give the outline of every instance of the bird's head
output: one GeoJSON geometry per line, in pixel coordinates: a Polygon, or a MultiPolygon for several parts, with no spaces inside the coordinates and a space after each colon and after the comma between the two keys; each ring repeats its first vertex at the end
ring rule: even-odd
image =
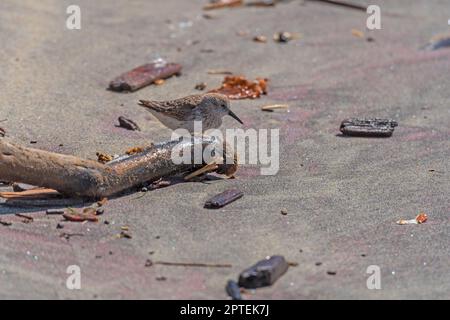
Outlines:
{"type": "Polygon", "coordinates": [[[243,122],[239,119],[237,115],[230,110],[230,102],[227,96],[221,94],[215,93],[208,93],[204,95],[204,101],[209,108],[212,108],[222,116],[229,115],[240,123],[243,124],[243,122]]]}

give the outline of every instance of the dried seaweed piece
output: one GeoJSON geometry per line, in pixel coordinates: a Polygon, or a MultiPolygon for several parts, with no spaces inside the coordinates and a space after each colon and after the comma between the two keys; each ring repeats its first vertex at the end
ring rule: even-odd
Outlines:
{"type": "Polygon", "coordinates": [[[246,288],[252,289],[261,287],[270,286],[288,270],[289,265],[283,256],[272,256],[260,261],[253,266],[245,270],[240,274],[239,279],[239,286],[246,288]]]}
{"type": "Polygon", "coordinates": [[[96,154],[97,158],[97,161],[104,164],[105,163],[109,162],[113,160],[113,157],[110,155],[102,153],[97,152],[96,154]]]}
{"type": "Polygon", "coordinates": [[[168,63],[162,60],[159,60],[152,63],[143,65],[136,68],[121,75],[110,82],[109,87],[110,90],[119,92],[126,91],[135,91],[152,83],[158,80],[168,78],[174,75],[180,74],[182,67],[180,64],[174,63],[168,63]]]}
{"type": "Polygon", "coordinates": [[[30,216],[23,214],[19,213],[16,213],[15,216],[20,217],[26,219],[22,222],[28,223],[29,222],[33,222],[34,220],[34,218],[30,216]]]}
{"type": "Polygon", "coordinates": [[[351,32],[352,35],[359,38],[364,38],[364,36],[365,36],[363,31],[356,29],[352,29],[351,32]]]}
{"type": "Polygon", "coordinates": [[[220,88],[209,91],[219,93],[226,95],[230,99],[244,99],[248,98],[253,99],[258,98],[262,95],[267,93],[267,85],[268,79],[258,78],[254,82],[248,81],[244,76],[226,76],[220,88]]]}
{"type": "Polygon", "coordinates": [[[4,221],[0,219],[0,224],[4,226],[10,226],[13,224],[10,222],[4,221]]]}
{"type": "Polygon", "coordinates": [[[125,128],[125,129],[134,131],[138,131],[142,130],[140,128],[133,120],[120,116],[118,119],[119,123],[119,127],[125,128]]]}
{"type": "Polygon", "coordinates": [[[132,239],[132,235],[125,231],[121,231],[121,232],[118,236],[118,238],[121,238],[132,239]]]}
{"type": "Polygon", "coordinates": [[[243,0],[217,0],[219,1],[215,1],[208,4],[203,7],[203,10],[210,10],[222,8],[231,7],[235,7],[243,5],[243,0]]]}
{"type": "Polygon", "coordinates": [[[195,89],[201,91],[205,90],[207,86],[208,85],[204,82],[203,82],[196,84],[195,89]]]}
{"type": "Polygon", "coordinates": [[[204,206],[206,208],[220,208],[242,197],[243,193],[240,191],[236,189],[229,189],[207,200],[204,206]]]}
{"type": "Polygon", "coordinates": [[[0,127],[0,137],[4,137],[6,134],[6,133],[5,129],[4,129],[0,127]]]}
{"type": "Polygon", "coordinates": [[[428,218],[426,213],[421,213],[418,215],[413,219],[409,220],[401,219],[396,222],[396,223],[400,225],[411,224],[421,224],[426,222],[428,218]]]}
{"type": "MultiPolygon", "coordinates": [[[[98,222],[98,217],[94,214],[89,211],[84,211],[81,213],[72,208],[68,208],[68,212],[64,212],[63,216],[66,220],[74,222],[83,222],[85,221],[98,222]]],[[[90,209],[88,208],[87,208],[83,210],[90,209]]]]}
{"type": "Polygon", "coordinates": [[[132,155],[143,152],[144,150],[144,148],[140,147],[133,147],[129,149],[125,152],[128,155],[132,155]]]}
{"type": "Polygon", "coordinates": [[[394,129],[398,124],[395,120],[385,119],[347,119],[341,122],[340,131],[345,135],[353,136],[372,137],[388,137],[392,136],[394,129]]]}
{"type": "Polygon", "coordinates": [[[226,287],[226,291],[228,295],[233,299],[231,300],[242,300],[242,298],[240,288],[237,282],[233,280],[229,280],[227,283],[226,287]]]}
{"type": "Polygon", "coordinates": [[[421,49],[432,51],[444,48],[446,48],[450,47],[450,34],[438,34],[440,35],[436,35],[431,38],[427,45],[426,45],[421,49]]]}

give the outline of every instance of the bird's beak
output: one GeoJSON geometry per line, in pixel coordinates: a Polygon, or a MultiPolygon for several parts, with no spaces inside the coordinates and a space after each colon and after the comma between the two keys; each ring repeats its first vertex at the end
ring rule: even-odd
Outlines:
{"type": "Polygon", "coordinates": [[[244,124],[239,118],[239,117],[230,110],[229,110],[228,114],[233,118],[237,120],[239,123],[244,124]]]}

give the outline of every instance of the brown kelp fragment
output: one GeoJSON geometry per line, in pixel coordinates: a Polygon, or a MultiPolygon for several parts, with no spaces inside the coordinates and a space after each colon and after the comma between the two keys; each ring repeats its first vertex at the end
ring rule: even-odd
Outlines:
{"type": "Polygon", "coordinates": [[[119,92],[126,91],[135,91],[152,83],[158,80],[168,78],[174,75],[180,74],[182,67],[179,63],[169,63],[161,59],[159,59],[151,63],[140,66],[119,76],[110,82],[109,87],[110,90],[119,92]]]}
{"type": "Polygon", "coordinates": [[[345,135],[353,136],[370,137],[388,137],[392,136],[393,131],[398,124],[395,120],[387,119],[347,119],[341,122],[340,131],[345,135]]]}
{"type": "Polygon", "coordinates": [[[356,29],[352,29],[351,32],[352,35],[358,38],[364,38],[364,36],[365,36],[363,31],[356,29]]]}
{"type": "Polygon", "coordinates": [[[214,209],[216,208],[220,208],[242,197],[243,193],[240,191],[236,189],[229,189],[207,200],[204,206],[206,208],[210,208],[214,209]]]}
{"type": "Polygon", "coordinates": [[[272,256],[260,261],[253,266],[245,270],[240,274],[239,279],[239,286],[246,288],[251,289],[268,286],[270,286],[287,271],[289,267],[288,263],[283,256],[272,256]]]}
{"type": "Polygon", "coordinates": [[[135,131],[140,131],[140,127],[132,120],[121,116],[118,118],[119,126],[119,127],[126,128],[124,129],[135,131]]]}
{"type": "Polygon", "coordinates": [[[432,51],[444,48],[449,48],[450,46],[450,34],[439,34],[434,36],[433,36],[428,43],[421,49],[432,51]]]}
{"type": "Polygon", "coordinates": [[[140,147],[133,147],[129,149],[124,152],[128,155],[132,155],[143,152],[144,150],[144,148],[140,147]]]}
{"type": "Polygon", "coordinates": [[[240,6],[243,4],[243,0],[216,0],[218,1],[214,1],[208,4],[203,7],[203,10],[210,10],[222,8],[231,7],[235,7],[240,6]]]}
{"type": "Polygon", "coordinates": [[[262,95],[267,93],[267,85],[268,79],[258,78],[254,81],[248,81],[245,77],[241,76],[226,76],[220,88],[209,91],[219,93],[226,95],[230,99],[244,99],[248,98],[253,99],[258,98],[262,95]]]}
{"type": "Polygon", "coordinates": [[[196,84],[195,89],[201,91],[205,90],[207,86],[208,85],[204,82],[203,82],[196,84]]]}
{"type": "Polygon", "coordinates": [[[425,223],[428,219],[428,218],[427,214],[423,213],[419,213],[414,219],[407,220],[403,219],[398,220],[396,223],[400,225],[411,224],[420,224],[425,223]]]}
{"type": "Polygon", "coordinates": [[[98,217],[93,213],[89,210],[84,210],[81,213],[72,208],[68,208],[66,212],[63,215],[64,218],[69,221],[76,222],[83,222],[85,221],[98,222],[98,217]]]}
{"type": "Polygon", "coordinates": [[[96,154],[98,162],[103,164],[109,162],[113,160],[113,157],[111,155],[103,153],[97,152],[96,154]]]}

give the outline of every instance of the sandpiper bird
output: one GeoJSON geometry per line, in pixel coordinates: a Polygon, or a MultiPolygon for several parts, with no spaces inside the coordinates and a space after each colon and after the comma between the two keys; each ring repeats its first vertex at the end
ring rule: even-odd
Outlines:
{"type": "Polygon", "coordinates": [[[181,128],[188,130],[191,134],[194,133],[194,121],[201,121],[202,127],[202,131],[219,127],[222,123],[222,117],[228,115],[232,117],[242,124],[244,123],[229,109],[229,100],[225,95],[213,93],[193,95],[174,100],[161,102],[155,101],[140,100],[138,104],[148,109],[162,124],[173,130],[181,128]]]}

